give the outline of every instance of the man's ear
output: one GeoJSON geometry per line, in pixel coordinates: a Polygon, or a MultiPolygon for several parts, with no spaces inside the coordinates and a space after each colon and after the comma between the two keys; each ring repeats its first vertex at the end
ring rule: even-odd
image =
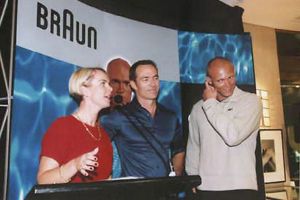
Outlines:
{"type": "Polygon", "coordinates": [[[136,91],[137,87],[135,81],[131,80],[130,81],[130,85],[133,90],[136,91]]]}

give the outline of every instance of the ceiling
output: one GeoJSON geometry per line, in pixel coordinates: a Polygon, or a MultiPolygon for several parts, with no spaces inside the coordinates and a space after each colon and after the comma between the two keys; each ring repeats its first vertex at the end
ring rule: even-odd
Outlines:
{"type": "Polygon", "coordinates": [[[259,25],[273,28],[278,29],[294,31],[300,31],[300,0],[245,0],[236,4],[244,9],[243,18],[243,22],[259,25]]]}

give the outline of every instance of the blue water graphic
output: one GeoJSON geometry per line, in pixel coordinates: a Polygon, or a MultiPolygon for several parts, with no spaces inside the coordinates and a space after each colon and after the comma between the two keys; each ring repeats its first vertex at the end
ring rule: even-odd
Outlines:
{"type": "Polygon", "coordinates": [[[206,74],[206,67],[209,60],[217,56],[221,56],[226,57],[232,61],[235,67],[237,84],[243,84],[254,85],[254,75],[252,53],[251,39],[248,34],[240,35],[209,34],[188,32],[178,32],[179,59],[180,63],[180,81],[183,83],[194,83],[203,84],[205,80],[206,74]]]}

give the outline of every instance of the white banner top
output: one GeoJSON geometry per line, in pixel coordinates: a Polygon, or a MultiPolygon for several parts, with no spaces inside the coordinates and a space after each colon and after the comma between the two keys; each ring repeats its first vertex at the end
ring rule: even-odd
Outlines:
{"type": "Polygon", "coordinates": [[[76,65],[83,66],[100,66],[106,68],[106,64],[112,59],[118,57],[126,58],[132,65],[136,60],[147,59],[151,59],[157,63],[161,80],[172,81],[179,82],[179,64],[177,31],[170,29],[140,22],[117,16],[101,11],[77,1],[71,0],[22,0],[18,1],[17,32],[17,45],[24,48],[76,65]]]}

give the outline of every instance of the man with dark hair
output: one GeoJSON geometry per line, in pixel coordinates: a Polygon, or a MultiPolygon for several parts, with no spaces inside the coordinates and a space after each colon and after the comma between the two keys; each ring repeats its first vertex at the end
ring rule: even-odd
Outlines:
{"type": "Polygon", "coordinates": [[[202,179],[202,184],[198,186],[198,190],[197,194],[201,200],[257,200],[257,194],[256,161],[255,157],[256,141],[262,110],[261,102],[258,97],[254,94],[240,90],[236,85],[234,67],[231,61],[226,58],[221,57],[217,57],[208,62],[207,77],[203,94],[203,99],[196,103],[193,108],[189,118],[189,135],[187,147],[186,164],[186,170],[189,175],[199,175],[202,179]]]}
{"type": "Polygon", "coordinates": [[[174,169],[176,175],[181,175],[184,167],[184,146],[182,136],[182,128],[175,113],[167,109],[158,103],[157,100],[160,85],[158,71],[156,64],[150,60],[140,60],[132,65],[129,72],[130,84],[136,95],[131,102],[125,106],[114,111],[102,119],[102,124],[116,145],[120,156],[122,172],[121,170],[121,176],[152,177],[158,177],[167,176],[174,169]]]}

